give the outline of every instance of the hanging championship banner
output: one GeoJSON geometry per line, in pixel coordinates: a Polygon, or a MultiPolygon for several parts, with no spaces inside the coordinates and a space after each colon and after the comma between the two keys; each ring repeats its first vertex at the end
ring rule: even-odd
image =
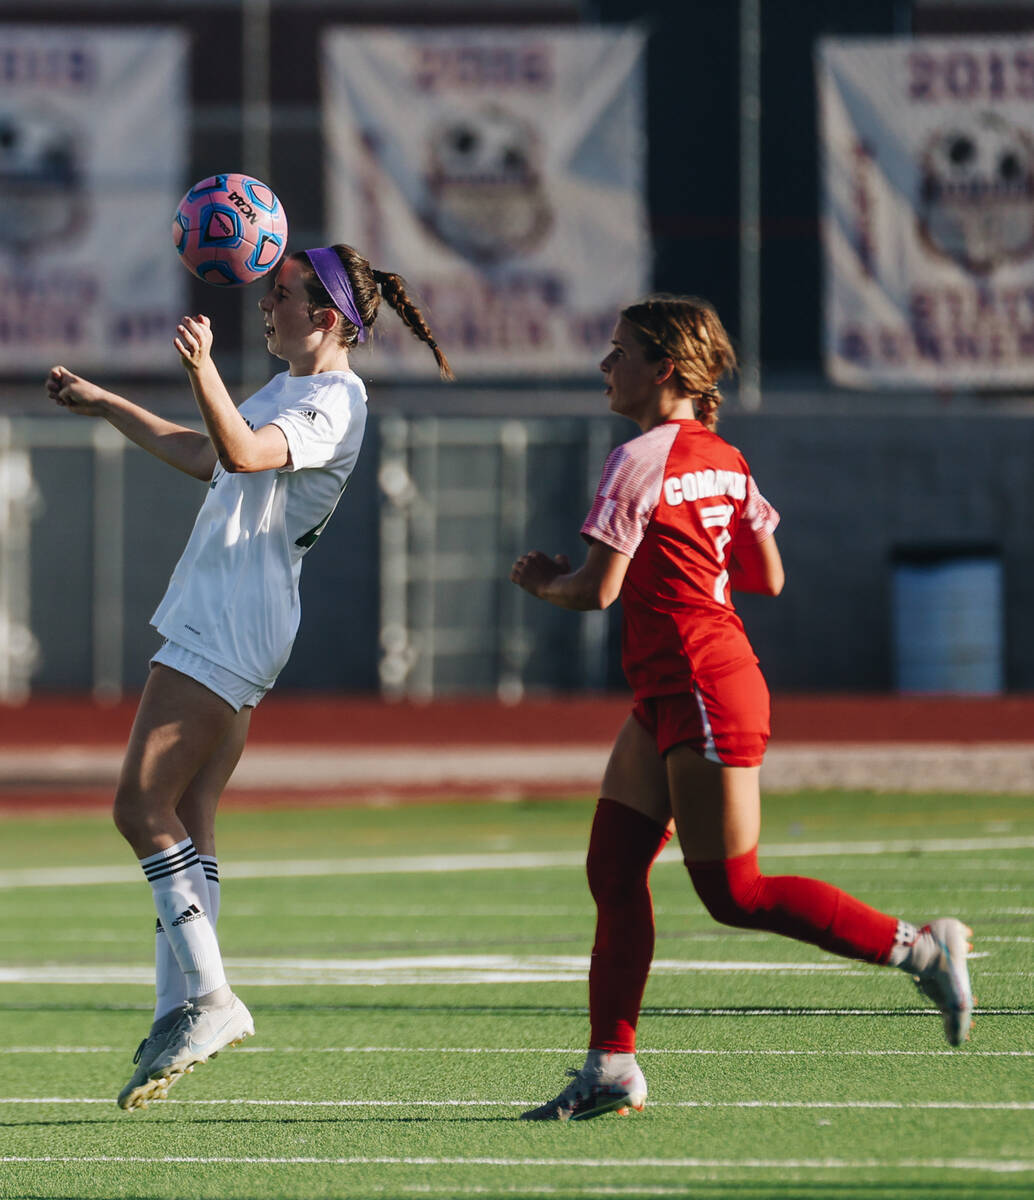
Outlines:
{"type": "MultiPolygon", "coordinates": [[[[327,32],[323,42],[323,92],[327,171],[326,238],[356,245],[378,269],[402,273],[461,379],[490,375],[583,375],[592,371],[607,345],[619,309],[647,291],[650,251],[644,197],[643,35],[639,30],[481,29],[350,29],[327,32]]],[[[397,319],[381,319],[376,328],[381,368],[395,376],[433,376],[434,360],[397,319]]]]}
{"type": "Polygon", "coordinates": [[[827,370],[836,382],[855,386],[1017,387],[1034,381],[1034,37],[825,40],[818,45],[817,68],[822,152],[822,222],[826,277],[824,351],[827,370]]]}
{"type": "Polygon", "coordinates": [[[178,372],[181,367],[170,342],[186,298],[186,275],[172,247],[171,219],[184,185],[188,123],[185,37],[177,31],[139,27],[123,31],[98,27],[0,25],[0,372],[39,372],[60,361],[77,372],[103,368],[106,375],[124,372],[178,372]]]}

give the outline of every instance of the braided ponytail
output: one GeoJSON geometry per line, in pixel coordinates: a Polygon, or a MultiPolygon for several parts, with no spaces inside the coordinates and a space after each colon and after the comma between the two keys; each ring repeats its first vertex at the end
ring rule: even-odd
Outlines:
{"type": "Polygon", "coordinates": [[[692,397],[696,418],[710,431],[714,432],[718,423],[718,409],[722,402],[723,398],[716,383],[705,391],[692,397]]]}
{"type": "Polygon", "coordinates": [[[439,347],[421,312],[408,296],[403,278],[395,273],[372,270],[373,281],[378,285],[382,297],[397,314],[416,337],[427,344],[432,351],[439,368],[441,379],[454,379],[452,370],[444,353],[439,347]]]}
{"type": "MultiPolygon", "coordinates": [[[[344,244],[335,244],[333,248],[347,273],[356,309],[364,328],[370,328],[376,319],[382,297],[417,338],[427,344],[432,351],[443,379],[454,379],[451,368],[420,311],[408,296],[403,278],[396,274],[374,270],[367,259],[354,248],[344,244]]],[[[327,307],[340,311],[316,273],[306,253],[302,251],[289,256],[302,268],[310,314],[327,307]]],[[[338,335],[342,346],[350,348],[358,344],[360,330],[346,315],[342,314],[338,335]]]]}

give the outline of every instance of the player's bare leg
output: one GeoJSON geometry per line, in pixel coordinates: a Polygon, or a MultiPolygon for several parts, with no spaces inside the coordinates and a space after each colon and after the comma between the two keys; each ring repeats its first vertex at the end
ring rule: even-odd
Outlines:
{"type": "MultiPolygon", "coordinates": [[[[223,741],[188,786],[175,811],[199,853],[208,886],[207,911],[214,927],[218,924],[219,888],[215,852],[215,819],[219,799],[239,760],[245,744],[252,710],[247,708],[240,710],[223,741]]],[[[171,1076],[151,1079],[151,1071],[161,1055],[167,1050],[171,1034],[184,1015],[189,1002],[187,981],[175,957],[164,929],[158,922],[155,935],[156,1001],[153,1024],[135,1054],[136,1069],[119,1096],[119,1106],[129,1110],[145,1106],[151,1100],[164,1098],[173,1081],[171,1076]]]]}
{"type": "Polygon", "coordinates": [[[156,665],[150,673],[130,739],[115,804],[115,822],[137,853],[154,892],[160,922],[186,980],[187,1003],[177,1007],[171,1025],[162,1013],[138,1052],[138,1068],[118,1099],[121,1107],[134,1108],[163,1095],[182,1074],[253,1032],[250,1015],[227,985],[214,929],[208,913],[208,888],[198,852],[177,809],[186,800],[182,815],[194,823],[207,848],[214,848],[215,787],[221,789],[240,754],[249,714],[235,714],[231,706],[199,683],[167,667],[156,665]]]}
{"type": "Polygon", "coordinates": [[[223,792],[238,764],[246,744],[253,708],[245,707],[236,714],[223,738],[184,791],[176,807],[176,814],[185,829],[192,838],[199,854],[215,856],[215,827],[217,808],[223,792]]]}
{"type": "MultiPolygon", "coordinates": [[[[208,888],[208,903],[206,908],[213,926],[217,927],[221,896],[215,838],[215,818],[220,797],[238,762],[246,740],[251,711],[250,707],[241,709],[223,741],[191,782],[177,806],[176,813],[197,850],[208,888]]],[[[156,1000],[154,1017],[156,1021],[175,1008],[181,1008],[189,998],[186,979],[181,970],[162,926],[158,923],[155,936],[156,984],[156,1000]]]]}
{"type": "Polygon", "coordinates": [[[628,716],[620,730],[610,753],[601,784],[600,794],[640,813],[662,827],[669,825],[672,817],[668,775],[664,761],[657,752],[656,740],[634,716],[628,716]]]}

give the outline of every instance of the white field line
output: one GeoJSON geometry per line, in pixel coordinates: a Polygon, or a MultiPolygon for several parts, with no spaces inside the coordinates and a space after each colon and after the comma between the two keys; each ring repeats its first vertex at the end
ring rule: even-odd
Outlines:
{"type": "MultiPolygon", "coordinates": [[[[271,986],[359,986],[557,982],[582,982],[590,969],[588,956],[441,955],[389,957],[370,959],[224,959],[224,963],[236,985],[256,987],[271,986]]],[[[821,974],[836,977],[870,977],[872,966],[844,965],[841,961],[795,962],[736,960],[681,960],[655,959],[650,967],[652,976],[676,976],[705,973],[734,973],[788,976],[821,974]]],[[[153,967],[127,964],[73,964],[11,965],[0,968],[0,984],[90,984],[153,985],[153,967]]],[[[1001,972],[1011,977],[1017,972],[1001,972]]],[[[970,958],[987,957],[976,953],[970,958]]]]}
{"type": "Polygon", "coordinates": [[[582,1157],[560,1158],[513,1158],[478,1156],[353,1156],[331,1157],[305,1156],[201,1156],[61,1155],[26,1156],[0,1155],[0,1164],[48,1164],[182,1165],[281,1166],[303,1165],[365,1166],[370,1165],[542,1167],[568,1167],[603,1170],[653,1168],[687,1169],[860,1171],[865,1170],[930,1170],[1018,1174],[1034,1172],[1034,1160],[959,1158],[846,1159],[841,1158],[761,1159],[658,1158],[654,1157],[593,1159],[582,1157]]]}
{"type": "MultiPolygon", "coordinates": [[[[759,1007],[750,1009],[718,1007],[660,1007],[644,1006],[643,1013],[653,1016],[709,1016],[748,1017],[767,1016],[780,1017],[809,1016],[859,1016],[863,1017],[884,1016],[941,1016],[935,1008],[822,1008],[806,1006],[792,1007],[759,1007]]],[[[1001,1007],[985,1007],[981,1005],[975,1008],[976,1015],[985,1016],[1034,1016],[1034,1007],[1007,1008],[1001,1007]]]]}
{"type": "MultiPolygon", "coordinates": [[[[716,925],[712,930],[680,931],[677,939],[682,943],[693,943],[710,946],[716,944],[727,948],[731,943],[741,947],[749,943],[764,945],[772,945],[772,933],[753,934],[716,925]]],[[[1034,937],[1021,935],[991,936],[982,933],[978,935],[979,944],[1034,945],[1034,937]]],[[[48,945],[60,943],[82,946],[84,938],[82,930],[69,930],[56,934],[48,933],[46,939],[48,945]]],[[[984,911],[962,904],[958,905],[969,923],[999,915],[996,911],[984,911]]],[[[99,944],[105,942],[122,945],[126,942],[125,932],[113,932],[108,936],[96,936],[97,932],[91,928],[89,939],[99,944]]],[[[23,945],[27,939],[25,933],[14,931],[0,931],[0,944],[23,945]]],[[[414,948],[424,942],[439,943],[441,939],[439,932],[410,937],[408,941],[414,948]]],[[[679,913],[678,919],[686,921],[703,920],[712,921],[705,911],[694,913],[679,913]]],[[[467,922],[472,914],[483,918],[483,913],[471,914],[458,907],[453,913],[453,919],[467,922]]],[[[988,957],[990,953],[978,952],[968,956],[975,959],[988,957]]],[[[239,919],[246,915],[235,906],[233,916],[239,919]]],[[[355,919],[365,919],[363,914],[355,914],[355,919]]],[[[286,914],[278,910],[279,917],[286,914]]],[[[1013,976],[1017,972],[1006,972],[1013,976]]]]}
{"type": "MultiPolygon", "coordinates": [[[[354,1054],[507,1055],[584,1055],[584,1047],[427,1047],[381,1046],[306,1047],[302,1046],[246,1046],[237,1047],[235,1054],[323,1054],[346,1055],[354,1054]]],[[[638,1056],[686,1056],[743,1057],[766,1056],[793,1057],[951,1057],[960,1058],[959,1050],[908,1050],[886,1049],[853,1050],[732,1048],[728,1049],[698,1048],[640,1048],[636,1051],[638,1056]]],[[[71,1047],[67,1046],[13,1046],[0,1048],[0,1056],[16,1054],[41,1055],[109,1053],[125,1055],[125,1046],[71,1047]]],[[[966,1048],[960,1057],[1027,1058],[1034,1057],[1034,1050],[981,1050],[966,1048]]]]}
{"type": "MultiPolygon", "coordinates": [[[[220,863],[220,874],[226,879],[253,879],[390,874],[411,874],[584,867],[585,850],[574,851],[471,854],[257,861],[220,863]]],[[[1034,848],[1034,836],[989,836],[952,839],[896,839],[860,842],[786,843],[761,847],[762,859],[785,858],[875,856],[898,854],[972,853],[1034,848]]],[[[122,862],[117,865],[0,870],[0,889],[140,883],[140,868],[122,862]]],[[[682,864],[682,850],[670,847],[657,859],[659,864],[682,864]]]]}
{"type": "MultiPolygon", "coordinates": [[[[974,1111],[1034,1111],[1034,1101],[895,1101],[891,1100],[787,1101],[753,1099],[738,1101],[689,1100],[685,1101],[650,1101],[650,1108],[796,1110],[951,1110],[974,1111]]],[[[161,1102],[163,1106],[202,1107],[325,1108],[333,1109],[350,1108],[530,1108],[537,1102],[530,1100],[483,1100],[449,1099],[423,1100],[354,1099],[322,1100],[238,1098],[187,1100],[174,1099],[161,1102]]],[[[36,1097],[32,1098],[0,1097],[0,1106],[112,1105],[111,1098],[36,1097]]]]}
{"type": "MultiPolygon", "coordinates": [[[[359,986],[555,982],[582,982],[588,974],[588,956],[443,955],[350,960],[224,959],[225,967],[237,986],[359,986]]],[[[153,985],[154,966],[103,964],[48,964],[0,967],[0,984],[84,984],[153,985]]],[[[655,959],[651,969],[653,976],[733,972],[776,975],[824,974],[838,977],[871,975],[872,968],[843,967],[839,962],[804,963],[782,962],[695,960],[690,961],[655,959]]]]}
{"type": "MultiPolygon", "coordinates": [[[[733,940],[737,946],[752,943],[772,945],[772,934],[764,932],[753,933],[716,924],[705,910],[666,910],[656,906],[654,915],[686,922],[706,921],[710,928],[679,931],[679,940],[684,942],[729,944],[733,940]]],[[[411,917],[427,919],[432,916],[469,922],[472,918],[494,920],[510,916],[537,917],[551,920],[560,917],[585,918],[588,909],[551,911],[542,909],[526,914],[493,913],[482,910],[473,913],[458,904],[453,909],[434,913],[412,913],[411,917]]],[[[123,945],[127,939],[123,930],[101,931],[90,928],[89,939],[91,943],[109,943],[123,945]]],[[[980,933],[979,944],[1034,944],[1034,937],[1023,935],[992,936],[980,933]]],[[[82,945],[84,935],[80,927],[56,933],[47,931],[46,943],[65,942],[82,945]]],[[[346,915],[350,920],[405,919],[407,915],[355,909],[346,915]]],[[[965,916],[970,923],[980,919],[1008,915],[1006,909],[978,909],[967,903],[964,907],[965,916]]],[[[255,907],[234,905],[233,915],[236,919],[265,917],[268,913],[255,907]]],[[[27,940],[26,933],[18,930],[0,930],[0,943],[22,944],[27,940]]],[[[277,916],[309,920],[329,914],[298,912],[290,913],[278,907],[277,916]]],[[[441,940],[439,932],[410,937],[410,944],[441,940]]],[[[84,920],[96,920],[96,912],[84,914],[84,920]]]]}

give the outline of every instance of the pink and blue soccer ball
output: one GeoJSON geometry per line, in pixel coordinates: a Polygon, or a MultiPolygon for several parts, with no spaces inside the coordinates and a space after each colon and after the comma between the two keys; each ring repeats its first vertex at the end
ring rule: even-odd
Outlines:
{"type": "Polygon", "coordinates": [[[229,173],[215,175],[200,181],[189,189],[178,206],[172,225],[173,239],[181,261],[194,275],[207,283],[224,287],[242,286],[261,278],[275,268],[284,253],[288,231],[286,215],[282,204],[269,186],[254,178],[243,174],[229,173]]]}

